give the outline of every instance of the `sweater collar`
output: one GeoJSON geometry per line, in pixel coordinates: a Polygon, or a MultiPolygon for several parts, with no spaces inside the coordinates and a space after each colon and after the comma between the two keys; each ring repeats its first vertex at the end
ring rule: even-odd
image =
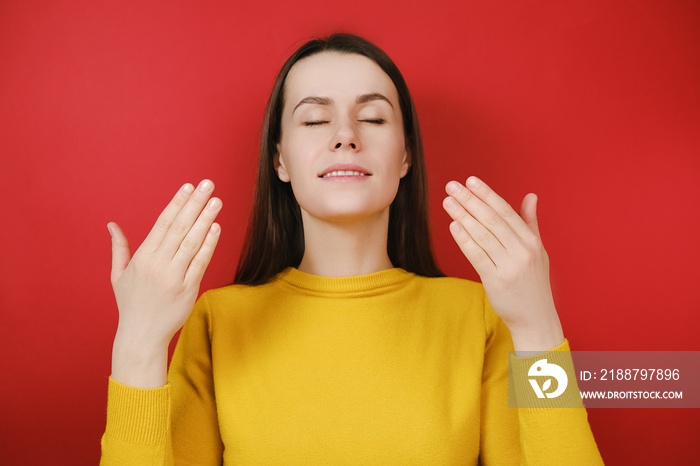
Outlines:
{"type": "Polygon", "coordinates": [[[349,293],[353,294],[367,292],[372,293],[390,287],[400,286],[416,275],[401,268],[392,268],[368,274],[352,276],[338,277],[319,276],[303,272],[293,267],[289,267],[280,273],[277,278],[296,288],[312,292],[329,293],[349,293]]]}

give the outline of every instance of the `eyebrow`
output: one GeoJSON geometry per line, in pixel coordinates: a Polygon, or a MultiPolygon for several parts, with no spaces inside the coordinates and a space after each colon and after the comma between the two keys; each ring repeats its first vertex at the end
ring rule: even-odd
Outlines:
{"type": "MultiPolygon", "coordinates": [[[[330,105],[334,101],[327,97],[309,96],[302,99],[295,107],[292,112],[293,114],[297,108],[304,104],[330,105]]],[[[355,104],[362,104],[378,100],[385,101],[393,108],[392,104],[387,97],[379,93],[371,93],[358,96],[355,100],[355,104]]]]}

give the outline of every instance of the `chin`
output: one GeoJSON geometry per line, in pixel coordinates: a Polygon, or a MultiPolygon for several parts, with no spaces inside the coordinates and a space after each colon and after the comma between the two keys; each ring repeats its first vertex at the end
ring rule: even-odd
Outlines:
{"type": "Polygon", "coordinates": [[[373,206],[371,207],[365,204],[361,206],[355,205],[333,206],[333,208],[314,210],[307,211],[310,216],[320,220],[337,223],[346,223],[365,220],[378,219],[382,217],[385,211],[388,217],[389,205],[383,207],[373,206]]]}

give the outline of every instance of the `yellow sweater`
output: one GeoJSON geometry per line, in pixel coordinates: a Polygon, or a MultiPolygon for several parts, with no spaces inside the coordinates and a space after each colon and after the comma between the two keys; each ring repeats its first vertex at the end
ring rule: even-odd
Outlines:
{"type": "Polygon", "coordinates": [[[588,466],[602,463],[584,408],[508,408],[508,360],[510,356],[514,373],[525,373],[534,360],[570,358],[568,342],[535,357],[515,358],[508,329],[489,305],[481,284],[454,278],[424,278],[397,268],[355,277],[319,277],[290,267],[264,286],[234,285],[206,292],[200,297],[179,339],[165,388],[137,389],[109,380],[107,427],[102,440],[102,464],[126,465],[173,464],[367,465],[579,464],[588,466]]]}

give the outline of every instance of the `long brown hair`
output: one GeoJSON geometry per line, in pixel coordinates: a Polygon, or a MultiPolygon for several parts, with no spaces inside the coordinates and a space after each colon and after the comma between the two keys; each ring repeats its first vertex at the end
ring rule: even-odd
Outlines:
{"type": "Polygon", "coordinates": [[[284,87],[286,78],[293,65],[303,58],[326,51],[362,55],[374,61],[390,78],[397,89],[403,120],[405,145],[411,161],[409,171],[400,181],[397,194],[390,207],[387,252],[393,265],[423,276],[435,277],[444,275],[438,267],[433,255],[430,237],[427,180],[423,147],[415,107],[404,79],[396,65],[379,47],[360,37],[344,33],[336,33],[326,38],[311,40],[300,47],[287,59],[276,78],[266,109],[261,136],[258,171],[253,206],[235,277],[234,283],[254,285],[264,284],[287,267],[297,267],[302,260],[305,247],[301,211],[289,183],[281,182],[274,168],[274,158],[281,135],[281,118],[284,102],[284,87]]]}

